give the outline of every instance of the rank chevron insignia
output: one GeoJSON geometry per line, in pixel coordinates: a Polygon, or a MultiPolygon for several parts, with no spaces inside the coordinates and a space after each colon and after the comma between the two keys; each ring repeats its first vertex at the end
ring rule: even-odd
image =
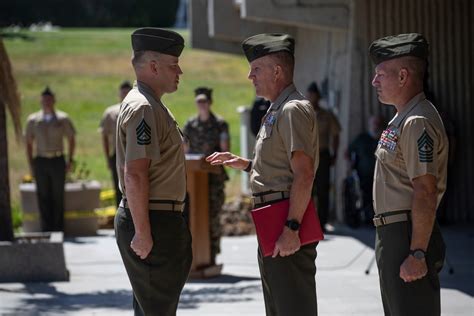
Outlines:
{"type": "Polygon", "coordinates": [[[148,125],[144,119],[142,119],[136,129],[137,140],[137,144],[142,145],[149,145],[151,142],[151,129],[148,125]]]}
{"type": "Polygon", "coordinates": [[[433,144],[434,144],[433,140],[425,130],[422,134],[417,141],[418,147],[419,157],[419,161],[421,162],[428,163],[433,162],[433,144]]]}

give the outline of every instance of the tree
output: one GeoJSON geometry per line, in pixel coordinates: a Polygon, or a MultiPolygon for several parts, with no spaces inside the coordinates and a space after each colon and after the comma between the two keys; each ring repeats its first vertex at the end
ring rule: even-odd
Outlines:
{"type": "Polygon", "coordinates": [[[13,241],[14,238],[11,214],[9,178],[8,159],[8,146],[7,137],[6,114],[6,107],[9,110],[14,126],[15,133],[19,141],[21,133],[20,112],[21,114],[20,100],[17,89],[17,86],[13,76],[10,62],[0,33],[0,241],[13,241]]]}

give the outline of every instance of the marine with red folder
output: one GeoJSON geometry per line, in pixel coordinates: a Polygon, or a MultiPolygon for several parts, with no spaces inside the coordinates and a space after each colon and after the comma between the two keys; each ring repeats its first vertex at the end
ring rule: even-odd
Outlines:
{"type": "MultiPolygon", "coordinates": [[[[312,106],[296,89],[293,83],[294,57],[294,39],[288,34],[256,34],[245,40],[242,46],[251,68],[248,77],[253,83],[257,95],[271,101],[271,105],[262,121],[262,125],[257,136],[253,159],[249,160],[230,153],[215,153],[206,158],[211,164],[224,165],[250,173],[250,183],[253,194],[253,202],[256,209],[253,214],[260,243],[259,248],[258,259],[265,303],[266,315],[293,316],[317,315],[317,307],[315,278],[316,268],[315,263],[317,241],[302,245],[303,232],[316,232],[322,228],[315,223],[316,213],[310,203],[312,186],[318,163],[319,154],[316,115],[312,106]],[[313,223],[307,220],[304,216],[311,216],[313,223]],[[310,229],[304,228],[309,223],[310,229]]],[[[321,239],[321,234],[313,240],[321,239]]]]}
{"type": "MultiPolygon", "coordinates": [[[[275,245],[283,230],[287,222],[289,207],[289,199],[286,199],[279,202],[258,208],[254,209],[251,213],[255,226],[260,250],[265,258],[266,257],[274,254],[275,249],[275,245]]],[[[324,239],[322,228],[312,198],[310,201],[302,219],[301,224],[298,231],[301,245],[307,245],[324,239]]]]}

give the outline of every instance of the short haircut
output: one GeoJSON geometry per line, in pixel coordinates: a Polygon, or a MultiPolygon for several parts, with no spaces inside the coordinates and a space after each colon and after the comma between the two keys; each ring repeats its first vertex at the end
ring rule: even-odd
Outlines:
{"type": "Polygon", "coordinates": [[[413,77],[422,82],[423,82],[427,66],[427,62],[423,59],[418,57],[410,56],[405,56],[400,58],[400,67],[405,68],[407,68],[409,72],[413,77]]]}
{"type": "Polygon", "coordinates": [[[134,68],[140,68],[146,63],[154,59],[159,59],[160,53],[153,51],[138,51],[133,53],[132,60],[132,64],[134,68]]]}
{"type": "Polygon", "coordinates": [[[281,51],[269,55],[273,60],[275,63],[281,66],[285,75],[285,77],[289,78],[293,78],[295,60],[293,55],[285,51],[281,51]]]}

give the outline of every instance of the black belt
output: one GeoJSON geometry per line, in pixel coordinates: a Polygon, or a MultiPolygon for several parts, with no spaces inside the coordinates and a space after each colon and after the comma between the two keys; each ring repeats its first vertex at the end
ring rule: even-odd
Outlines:
{"type": "Polygon", "coordinates": [[[411,211],[409,210],[404,210],[402,211],[396,211],[383,213],[378,215],[374,216],[373,221],[375,227],[378,227],[382,226],[399,222],[403,222],[408,221],[411,219],[411,211]]]}
{"type": "MultiPolygon", "coordinates": [[[[173,211],[182,212],[184,208],[185,204],[184,201],[164,200],[149,200],[148,203],[148,208],[149,210],[164,211],[173,211]]],[[[125,208],[129,208],[128,204],[127,199],[122,199],[122,200],[119,205],[121,207],[125,208]]]]}
{"type": "Polygon", "coordinates": [[[258,193],[253,195],[252,200],[254,204],[255,205],[265,203],[269,203],[273,201],[281,200],[290,197],[290,192],[288,191],[268,191],[266,192],[258,193]]]}

